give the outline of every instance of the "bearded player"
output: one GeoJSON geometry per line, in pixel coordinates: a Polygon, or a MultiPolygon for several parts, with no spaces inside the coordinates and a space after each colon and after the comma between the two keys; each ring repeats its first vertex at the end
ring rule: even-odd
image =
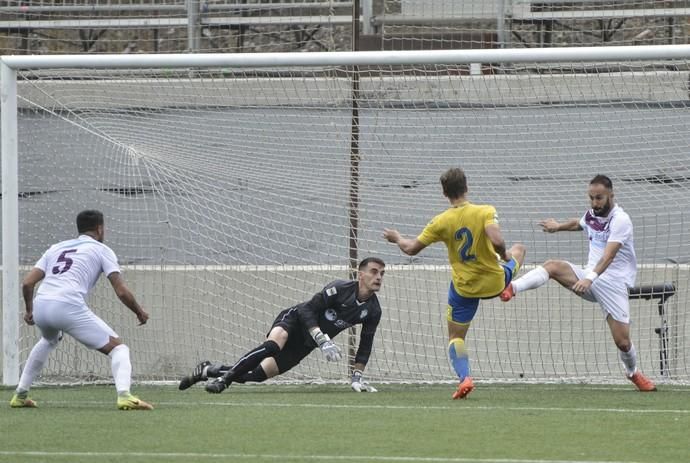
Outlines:
{"type": "Polygon", "coordinates": [[[523,291],[538,288],[553,279],[587,301],[599,303],[617,348],[628,378],[641,392],[656,391],[656,386],[637,367],[636,351],[630,337],[630,317],[628,290],[635,282],[637,266],[633,242],[633,226],[629,215],[615,203],[612,181],[605,175],[597,175],[590,181],[588,192],[591,207],[580,219],[574,218],[561,223],[553,219],[547,219],[539,222],[545,232],[552,233],[563,231],[586,231],[589,242],[589,253],[587,265],[583,268],[563,260],[550,260],[509,284],[500,296],[503,301],[508,301],[523,291]]]}

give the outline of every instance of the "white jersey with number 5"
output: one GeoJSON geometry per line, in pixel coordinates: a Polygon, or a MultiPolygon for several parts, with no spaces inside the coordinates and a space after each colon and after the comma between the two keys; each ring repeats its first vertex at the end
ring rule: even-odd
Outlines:
{"type": "Polygon", "coordinates": [[[604,255],[604,250],[608,242],[622,243],[621,247],[607,269],[602,273],[601,278],[608,280],[614,280],[624,282],[627,287],[634,287],[637,270],[633,239],[633,226],[629,215],[616,204],[607,217],[598,217],[589,209],[580,220],[580,226],[587,232],[589,241],[589,256],[586,268],[591,271],[604,255]]]}
{"type": "Polygon", "coordinates": [[[109,247],[87,235],[81,235],[77,238],[60,242],[50,247],[37,262],[35,266],[43,271],[45,276],[36,294],[36,298],[44,298],[52,300],[74,303],[80,305],[85,304],[85,299],[88,293],[97,281],[101,273],[108,275],[114,272],[120,272],[116,255],[109,247]]]}

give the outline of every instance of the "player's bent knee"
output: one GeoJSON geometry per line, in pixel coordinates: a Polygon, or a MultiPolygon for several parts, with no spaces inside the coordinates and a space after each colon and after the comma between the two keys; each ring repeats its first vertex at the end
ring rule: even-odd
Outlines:
{"type": "Polygon", "coordinates": [[[553,268],[554,270],[558,268],[559,261],[555,260],[546,260],[542,265],[547,271],[551,271],[553,268]]]}
{"type": "Polygon", "coordinates": [[[517,255],[522,256],[526,253],[526,246],[521,243],[514,243],[510,250],[514,257],[517,255]]]}
{"type": "Polygon", "coordinates": [[[42,337],[39,341],[39,342],[46,343],[51,349],[55,349],[60,341],[60,337],[58,336],[53,337],[55,338],[48,338],[42,337]]]}
{"type": "Polygon", "coordinates": [[[632,347],[632,343],[630,339],[614,339],[614,342],[619,350],[623,352],[629,352],[632,347]]]}
{"type": "Polygon", "coordinates": [[[128,350],[127,345],[123,344],[120,338],[115,338],[111,336],[108,343],[102,347],[96,350],[106,355],[110,355],[114,350],[120,347],[124,347],[128,350]]]}
{"type": "Polygon", "coordinates": [[[281,372],[276,361],[274,357],[270,357],[265,359],[261,362],[260,367],[264,373],[266,377],[266,379],[274,377],[282,373],[281,372]]]}
{"type": "Polygon", "coordinates": [[[263,343],[263,347],[265,348],[267,353],[269,357],[275,355],[280,352],[281,348],[280,347],[275,341],[271,340],[268,340],[263,343]]]}
{"type": "Polygon", "coordinates": [[[546,260],[542,266],[549,274],[550,277],[554,278],[568,272],[572,272],[572,270],[568,264],[564,261],[560,260],[546,260]]]}
{"type": "Polygon", "coordinates": [[[129,355],[129,349],[127,345],[125,344],[118,344],[118,345],[111,349],[108,355],[112,356],[118,353],[123,353],[127,355],[129,355]]]}

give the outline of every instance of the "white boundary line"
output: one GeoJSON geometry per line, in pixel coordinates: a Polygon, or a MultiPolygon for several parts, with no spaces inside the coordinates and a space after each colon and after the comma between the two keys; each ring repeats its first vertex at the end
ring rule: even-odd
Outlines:
{"type": "Polygon", "coordinates": [[[167,453],[131,452],[51,452],[29,451],[0,451],[0,456],[14,456],[47,458],[52,457],[85,457],[89,458],[108,457],[130,457],[194,459],[206,458],[221,459],[242,459],[255,460],[259,459],[286,460],[360,461],[401,462],[457,463],[469,463],[473,462],[482,463],[637,463],[632,461],[594,460],[565,460],[535,459],[503,459],[481,458],[461,458],[397,456],[354,455],[350,456],[338,455],[287,455],[265,454],[221,453],[183,453],[171,452],[167,453]]]}
{"type": "MultiPolygon", "coordinates": [[[[193,265],[163,264],[159,265],[143,264],[124,264],[120,267],[125,270],[140,271],[191,272],[196,271],[241,272],[269,273],[280,272],[318,272],[322,273],[333,272],[346,272],[351,270],[349,266],[324,264],[310,265],[239,265],[207,264],[193,265]]],[[[387,271],[407,271],[416,272],[421,271],[450,272],[450,266],[446,264],[415,264],[390,264],[385,267],[387,271]]],[[[638,270],[647,269],[656,269],[661,270],[671,268],[686,271],[690,270],[690,264],[683,263],[677,264],[669,262],[667,263],[645,263],[637,265],[638,270]]],[[[536,268],[536,264],[526,264],[520,268],[524,270],[536,268]]],[[[18,268],[23,271],[30,270],[32,265],[22,265],[18,268]]]]}
{"type": "MultiPolygon", "coordinates": [[[[642,409],[620,408],[588,408],[550,407],[513,407],[487,406],[465,407],[445,405],[431,406],[408,405],[330,404],[305,403],[255,402],[206,402],[202,401],[188,402],[164,401],[154,403],[158,406],[192,406],[259,407],[292,408],[339,409],[401,410],[457,410],[461,409],[465,412],[476,410],[522,411],[561,412],[599,413],[678,414],[683,415],[690,414],[690,409],[642,409]]],[[[40,401],[46,404],[75,405],[72,401],[48,401],[40,401]]],[[[79,404],[92,405],[100,405],[105,403],[101,401],[80,401],[79,404]]]]}

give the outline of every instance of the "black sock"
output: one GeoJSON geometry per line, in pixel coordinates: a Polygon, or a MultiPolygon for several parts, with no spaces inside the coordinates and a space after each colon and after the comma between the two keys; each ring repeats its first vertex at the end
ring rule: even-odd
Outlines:
{"type": "Polygon", "coordinates": [[[267,376],[260,364],[254,369],[248,372],[240,377],[233,380],[238,383],[253,382],[262,382],[266,380],[267,376]]]}
{"type": "Polygon", "coordinates": [[[280,350],[278,344],[270,340],[268,340],[261,345],[246,354],[232,366],[230,370],[222,376],[227,384],[236,381],[247,373],[257,368],[263,359],[276,355],[280,350]]]}
{"type": "Polygon", "coordinates": [[[222,376],[231,369],[231,366],[222,364],[212,364],[207,367],[206,373],[207,378],[216,378],[222,376]]]}

